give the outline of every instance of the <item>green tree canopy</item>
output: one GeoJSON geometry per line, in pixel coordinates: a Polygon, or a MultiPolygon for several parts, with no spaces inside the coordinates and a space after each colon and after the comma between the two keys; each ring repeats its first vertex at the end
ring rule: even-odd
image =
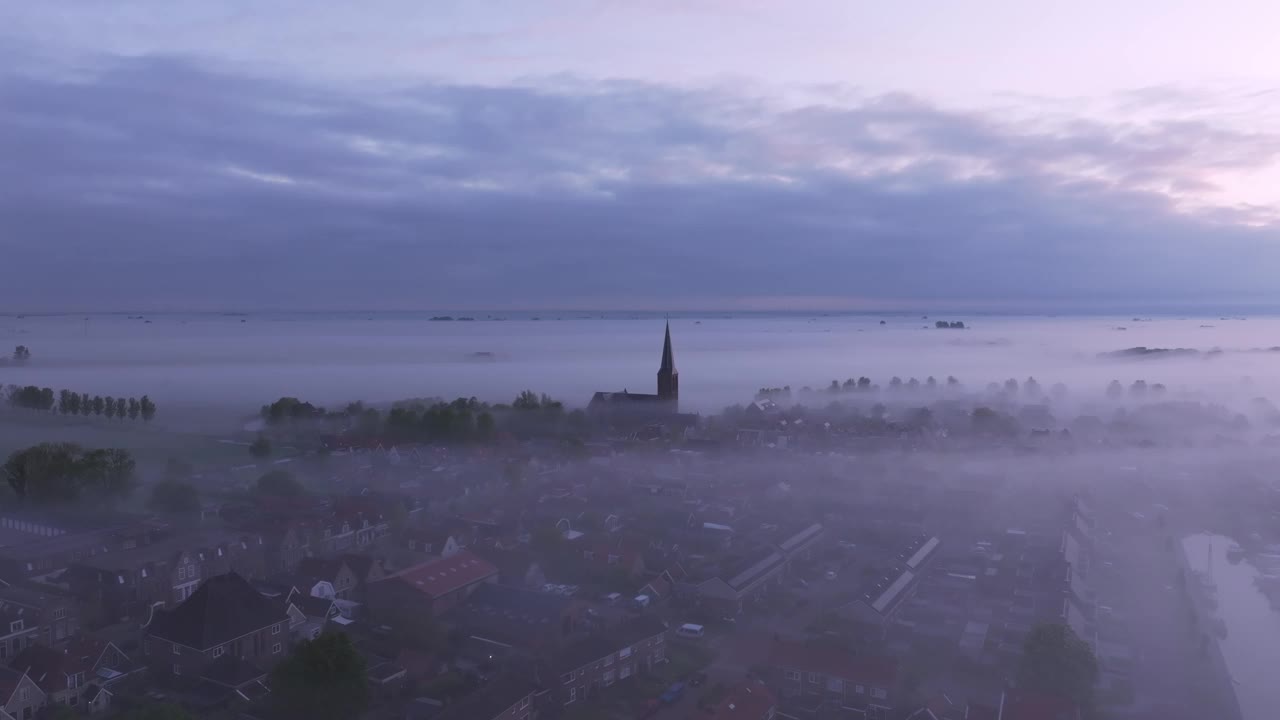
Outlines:
{"type": "Polygon", "coordinates": [[[291,472],[276,469],[268,472],[258,479],[256,485],[257,492],[264,495],[283,497],[294,497],[302,495],[305,491],[302,485],[291,472]]]}
{"type": "Polygon", "coordinates": [[[323,634],[319,639],[304,641],[298,645],[290,656],[278,665],[272,675],[272,695],[279,718],[306,720],[323,717],[358,717],[370,701],[364,661],[344,633],[323,634]]]}
{"type": "Polygon", "coordinates": [[[272,447],[270,441],[265,436],[260,434],[249,446],[249,454],[255,458],[264,459],[270,456],[272,452],[272,447]]]}
{"type": "Polygon", "coordinates": [[[191,716],[179,705],[167,703],[148,703],[127,711],[117,716],[116,720],[191,720],[191,716]]]}
{"type": "Polygon", "coordinates": [[[1032,628],[1025,642],[1017,674],[1019,688],[1070,699],[1086,712],[1092,708],[1094,687],[1100,674],[1093,649],[1067,625],[1058,623],[1045,623],[1032,628]]]}
{"type": "Polygon", "coordinates": [[[3,468],[4,477],[19,499],[40,503],[58,503],[73,502],[89,495],[102,499],[113,499],[127,495],[134,487],[135,462],[128,451],[117,449],[85,449],[73,443],[45,443],[11,453],[3,468]]]}

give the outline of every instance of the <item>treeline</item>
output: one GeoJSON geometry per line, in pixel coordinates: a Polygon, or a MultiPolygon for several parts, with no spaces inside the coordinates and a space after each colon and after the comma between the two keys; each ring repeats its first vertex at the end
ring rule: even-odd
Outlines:
{"type": "Polygon", "coordinates": [[[65,390],[58,391],[56,398],[53,389],[30,386],[10,386],[6,387],[7,401],[11,406],[24,409],[44,411],[55,411],[64,415],[104,415],[109,418],[151,421],[157,412],[156,404],[145,395],[140,398],[130,398],[106,396],[97,396],[65,390]]]}
{"type": "Polygon", "coordinates": [[[10,358],[0,358],[0,366],[11,364],[21,366],[26,365],[29,361],[31,357],[31,353],[28,347],[24,345],[17,345],[10,358]]]}
{"type": "MultiPolygon", "coordinates": [[[[447,442],[452,443],[489,442],[502,432],[518,437],[544,437],[569,434],[580,437],[590,429],[587,417],[581,410],[566,412],[562,403],[544,394],[524,391],[509,404],[489,404],[473,398],[459,398],[451,401],[437,400],[409,400],[396,403],[385,414],[360,402],[351,403],[341,410],[331,411],[289,396],[262,407],[261,415],[269,427],[284,428],[309,424],[358,437],[373,437],[390,442],[447,442]]],[[[254,455],[269,453],[269,444],[264,439],[257,444],[265,451],[254,455]]]]}
{"type": "MultiPolygon", "coordinates": [[[[1067,395],[1068,389],[1063,383],[1056,383],[1047,390],[1033,376],[1021,381],[1011,378],[1001,382],[987,383],[986,392],[991,395],[1021,395],[1028,398],[1037,399],[1047,396],[1060,397],[1067,395]]],[[[906,380],[896,376],[889,381],[886,389],[891,392],[920,392],[931,393],[943,388],[949,391],[963,389],[963,385],[955,376],[948,376],[944,382],[930,376],[923,381],[913,377],[906,380]]],[[[1136,399],[1149,396],[1161,397],[1168,391],[1163,383],[1150,383],[1141,379],[1132,382],[1127,388],[1117,380],[1112,380],[1105,389],[1105,395],[1113,400],[1127,395],[1136,399]]],[[[874,384],[870,378],[864,376],[856,379],[834,380],[821,392],[831,395],[851,393],[877,393],[882,389],[880,385],[874,384]]],[[[788,401],[792,399],[792,387],[763,387],[755,393],[755,400],[788,401]]],[[[815,394],[819,392],[807,386],[800,389],[802,395],[815,394]]]]}
{"type": "Polygon", "coordinates": [[[19,500],[42,504],[73,503],[80,500],[109,501],[126,497],[134,489],[136,464],[130,453],[122,449],[88,449],[72,443],[43,443],[13,452],[3,466],[6,481],[19,500]]]}

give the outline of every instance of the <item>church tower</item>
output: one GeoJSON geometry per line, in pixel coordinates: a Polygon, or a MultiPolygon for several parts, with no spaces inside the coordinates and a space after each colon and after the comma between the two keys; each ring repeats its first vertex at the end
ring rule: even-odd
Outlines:
{"type": "Polygon", "coordinates": [[[670,403],[673,410],[678,408],[679,381],[678,372],[675,367],[669,323],[667,323],[660,367],[657,375],[657,394],[659,398],[670,403]]]}

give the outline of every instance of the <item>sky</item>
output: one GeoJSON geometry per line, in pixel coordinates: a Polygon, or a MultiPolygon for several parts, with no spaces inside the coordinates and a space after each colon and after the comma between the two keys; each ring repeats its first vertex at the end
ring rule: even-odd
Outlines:
{"type": "Polygon", "coordinates": [[[1280,4],[1250,0],[1199,2],[854,1],[656,0],[317,3],[301,0],[0,2],[0,306],[13,311],[303,309],[981,309],[995,312],[1280,306],[1280,44],[1280,4]]]}

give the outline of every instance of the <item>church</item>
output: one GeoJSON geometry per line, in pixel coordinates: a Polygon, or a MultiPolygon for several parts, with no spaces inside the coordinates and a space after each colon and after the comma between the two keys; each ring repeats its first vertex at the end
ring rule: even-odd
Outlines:
{"type": "Polygon", "coordinates": [[[588,412],[598,416],[608,416],[613,419],[654,420],[677,416],[679,412],[679,375],[675,365],[669,322],[666,329],[660,365],[657,375],[657,394],[632,393],[626,390],[615,392],[595,392],[588,406],[588,412]]]}

